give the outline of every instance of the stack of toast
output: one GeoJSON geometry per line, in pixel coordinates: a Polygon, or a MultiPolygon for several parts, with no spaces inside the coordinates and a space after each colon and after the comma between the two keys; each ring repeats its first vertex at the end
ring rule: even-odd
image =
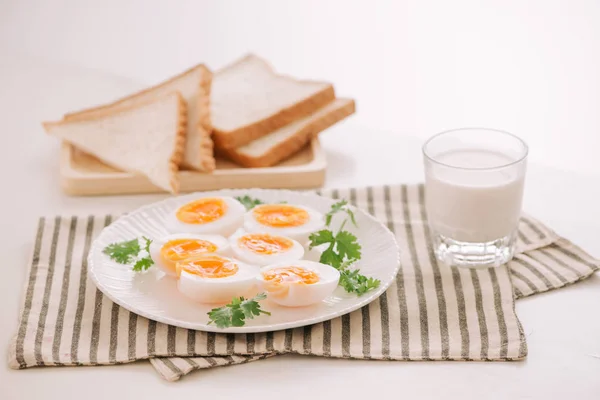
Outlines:
{"type": "Polygon", "coordinates": [[[296,153],[322,131],[354,113],[355,105],[353,99],[337,99],[331,83],[300,80],[276,73],[266,61],[254,55],[249,55],[214,73],[203,65],[196,66],[162,83],[109,104],[68,114],[60,121],[44,123],[46,132],[69,143],[118,169],[145,175],[154,185],[176,194],[179,189],[178,171],[185,169],[211,173],[215,168],[215,154],[228,158],[244,167],[267,167],[275,165],[296,153]]]}

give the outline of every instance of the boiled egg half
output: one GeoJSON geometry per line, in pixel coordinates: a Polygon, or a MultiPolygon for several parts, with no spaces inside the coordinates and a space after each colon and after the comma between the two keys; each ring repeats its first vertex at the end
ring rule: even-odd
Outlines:
{"type": "Polygon", "coordinates": [[[256,286],[256,276],[259,271],[258,267],[245,264],[232,258],[211,254],[187,259],[177,263],[177,271],[179,276],[178,289],[185,296],[195,301],[205,303],[229,303],[234,296],[248,296],[249,292],[256,286]]]}
{"type": "Polygon", "coordinates": [[[227,250],[229,246],[229,242],[225,237],[218,235],[178,234],[168,235],[152,242],[149,249],[151,258],[154,262],[162,271],[171,276],[177,276],[176,265],[177,263],[186,259],[210,253],[221,253],[227,250]]]}
{"type": "Polygon", "coordinates": [[[268,299],[282,306],[293,307],[305,306],[317,303],[331,295],[337,286],[340,276],[339,271],[330,266],[316,262],[303,260],[291,262],[277,263],[261,268],[258,283],[259,288],[267,293],[268,299]]]}
{"type": "Polygon", "coordinates": [[[261,266],[282,262],[291,262],[302,259],[304,253],[304,249],[300,243],[293,239],[269,233],[244,233],[243,232],[235,235],[230,238],[230,245],[233,253],[238,259],[251,264],[261,266]]]}
{"type": "Polygon", "coordinates": [[[317,211],[308,207],[298,205],[286,204],[263,204],[255,207],[245,214],[244,227],[248,232],[264,232],[282,236],[286,236],[302,242],[306,241],[311,233],[322,229],[324,225],[323,215],[317,211]]]}
{"type": "Polygon", "coordinates": [[[220,197],[208,197],[200,198],[182,205],[168,214],[165,222],[168,230],[174,233],[208,233],[228,236],[233,233],[242,225],[245,211],[245,207],[233,197],[222,196],[220,197]]]}

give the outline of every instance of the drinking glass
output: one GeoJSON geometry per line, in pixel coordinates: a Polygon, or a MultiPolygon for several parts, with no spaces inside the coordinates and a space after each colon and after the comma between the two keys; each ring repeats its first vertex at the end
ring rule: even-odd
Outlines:
{"type": "Polygon", "coordinates": [[[525,142],[513,134],[498,130],[482,128],[464,128],[439,133],[428,140],[423,146],[425,177],[426,209],[436,256],[442,262],[451,265],[469,267],[492,267],[504,264],[513,257],[521,212],[528,148],[525,142]]]}

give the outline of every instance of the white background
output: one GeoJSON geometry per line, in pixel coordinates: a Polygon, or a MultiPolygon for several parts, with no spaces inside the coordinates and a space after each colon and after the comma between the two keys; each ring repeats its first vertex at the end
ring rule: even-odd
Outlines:
{"type": "MultiPolygon", "coordinates": [[[[465,126],[485,126],[512,131],[531,145],[531,163],[526,192],[525,209],[600,257],[600,186],[600,1],[241,1],[132,1],[0,0],[0,170],[2,181],[0,247],[3,258],[0,286],[0,346],[5,346],[15,331],[24,271],[37,218],[40,214],[124,211],[163,196],[69,198],[61,194],[57,178],[58,143],[42,134],[40,121],[59,118],[65,112],[110,99],[204,61],[214,70],[250,51],[269,59],[277,70],[303,78],[333,81],[338,95],[357,99],[358,114],[322,135],[328,158],[327,187],[417,181],[421,179],[419,146],[423,139],[441,130],[465,126]]],[[[519,301],[516,309],[528,335],[529,359],[520,363],[395,363],[316,359],[286,356],[246,365],[193,374],[174,384],[165,383],[145,364],[97,368],[52,368],[12,372],[0,365],[0,399],[67,398],[77,395],[87,398],[164,398],[168,396],[271,398],[304,398],[308,395],[360,398],[382,394],[431,398],[560,398],[595,399],[600,395],[600,280],[598,275],[585,282],[557,292],[519,301]]]]}

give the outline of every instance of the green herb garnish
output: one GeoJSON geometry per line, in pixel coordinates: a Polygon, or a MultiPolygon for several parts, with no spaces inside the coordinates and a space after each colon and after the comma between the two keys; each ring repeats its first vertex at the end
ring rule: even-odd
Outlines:
{"type": "Polygon", "coordinates": [[[361,274],[359,269],[349,270],[351,269],[347,268],[340,269],[340,276],[339,285],[343,287],[348,293],[354,293],[361,296],[371,290],[377,288],[380,284],[380,280],[371,277],[367,277],[361,274]]]}
{"type": "Polygon", "coordinates": [[[330,230],[325,229],[312,234],[309,237],[311,249],[319,245],[328,244],[327,249],[323,251],[320,258],[320,262],[326,264],[330,265],[337,269],[341,267],[342,263],[349,260],[355,261],[361,258],[361,247],[356,237],[351,233],[347,231],[339,231],[336,235],[330,230]]]}
{"type": "Polygon", "coordinates": [[[249,210],[260,204],[265,204],[261,200],[253,198],[247,195],[243,196],[239,196],[234,198],[245,206],[246,210],[249,210]]]}
{"type": "Polygon", "coordinates": [[[207,313],[210,319],[209,324],[215,323],[218,328],[225,328],[233,326],[238,327],[245,325],[246,319],[251,319],[262,314],[271,315],[271,313],[260,308],[259,301],[263,300],[267,297],[265,293],[261,293],[250,299],[246,299],[243,297],[234,297],[231,302],[222,307],[212,309],[211,311],[207,313]]]}
{"type": "Polygon", "coordinates": [[[149,253],[152,240],[142,235],[142,240],[144,240],[144,244],[143,248],[140,246],[139,239],[133,239],[129,241],[125,241],[111,244],[106,247],[103,251],[103,253],[109,256],[113,260],[122,264],[129,264],[134,263],[133,270],[138,272],[146,270],[154,264],[154,263],[149,253]],[[146,255],[144,257],[140,257],[141,251],[145,251],[146,255]]]}
{"type": "Polygon", "coordinates": [[[343,212],[347,214],[351,221],[354,226],[358,226],[356,222],[354,212],[349,208],[347,200],[343,199],[338,202],[333,204],[330,211],[325,215],[326,221],[326,226],[330,226],[333,216],[339,212],[343,212]]]}
{"type": "MultiPolygon", "coordinates": [[[[346,218],[342,223],[339,231],[335,233],[327,228],[314,233],[309,236],[310,244],[311,249],[317,246],[328,245],[326,249],[322,252],[319,261],[324,264],[332,266],[340,271],[340,276],[339,285],[343,287],[347,293],[354,293],[360,296],[373,289],[377,288],[380,284],[380,280],[362,275],[359,269],[350,269],[349,266],[353,264],[361,258],[361,247],[355,235],[343,229],[348,220],[346,218]]],[[[331,209],[326,215],[326,224],[329,226],[334,215],[339,212],[345,212],[355,226],[357,226],[353,212],[347,206],[347,200],[342,200],[332,205],[331,209]]]]}
{"type": "Polygon", "coordinates": [[[110,244],[103,250],[104,254],[107,254],[110,258],[119,263],[124,264],[128,264],[137,256],[140,251],[140,247],[138,239],[133,239],[133,240],[110,244]]]}
{"type": "MultiPolygon", "coordinates": [[[[240,202],[240,203],[244,205],[247,211],[250,210],[258,205],[265,204],[264,202],[258,199],[246,195],[244,196],[239,196],[234,198],[240,202]]],[[[279,201],[278,204],[287,204],[287,201],[279,201]]]]}

